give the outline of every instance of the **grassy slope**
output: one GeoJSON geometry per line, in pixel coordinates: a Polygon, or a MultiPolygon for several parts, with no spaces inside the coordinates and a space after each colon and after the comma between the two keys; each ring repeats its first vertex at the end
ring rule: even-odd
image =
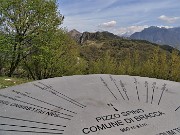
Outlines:
{"type": "Polygon", "coordinates": [[[26,79],[20,78],[14,78],[4,77],[0,77],[0,89],[12,86],[24,83],[31,81],[26,79]]]}

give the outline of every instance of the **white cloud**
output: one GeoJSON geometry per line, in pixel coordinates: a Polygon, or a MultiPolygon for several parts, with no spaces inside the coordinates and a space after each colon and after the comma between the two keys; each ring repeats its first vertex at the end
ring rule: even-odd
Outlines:
{"type": "MultiPolygon", "coordinates": [[[[146,28],[150,27],[147,25],[140,25],[138,26],[134,26],[122,27],[116,30],[115,28],[113,32],[114,33],[121,36],[129,36],[136,32],[140,32],[146,28]]],[[[163,28],[167,28],[165,29],[173,28],[173,26],[166,26],[160,25],[162,26],[158,26],[156,27],[163,28]]]]}
{"type": "Polygon", "coordinates": [[[125,35],[129,36],[134,33],[136,32],[140,32],[141,31],[145,28],[149,28],[148,27],[147,25],[142,25],[144,26],[132,26],[119,28],[116,33],[118,35],[125,35]]]}
{"type": "Polygon", "coordinates": [[[162,26],[158,26],[156,27],[163,28],[167,28],[165,29],[173,28],[173,26],[166,26],[160,25],[162,26]]]}
{"type": "Polygon", "coordinates": [[[107,28],[111,28],[116,26],[117,22],[113,20],[113,21],[106,22],[98,25],[100,26],[98,27],[107,28]]]}
{"type": "Polygon", "coordinates": [[[160,15],[162,16],[158,17],[159,19],[168,23],[173,23],[180,19],[180,17],[169,17],[164,15],[160,15]]]}

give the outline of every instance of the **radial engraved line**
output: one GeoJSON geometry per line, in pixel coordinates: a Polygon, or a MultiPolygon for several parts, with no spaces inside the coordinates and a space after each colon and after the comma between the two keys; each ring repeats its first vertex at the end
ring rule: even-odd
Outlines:
{"type": "Polygon", "coordinates": [[[16,93],[17,94],[21,94],[19,95],[25,96],[32,99],[36,100],[40,102],[45,103],[52,106],[56,107],[60,109],[64,109],[62,110],[70,112],[76,114],[78,114],[74,112],[63,108],[52,104],[41,100],[37,99],[33,97],[29,96],[26,94],[19,92],[18,92],[14,90],[11,91],[16,93]]]}
{"type": "Polygon", "coordinates": [[[162,88],[162,92],[159,100],[158,105],[160,104],[162,97],[166,88],[166,85],[168,84],[164,84],[162,88]]]}
{"type": "Polygon", "coordinates": [[[120,84],[128,100],[129,100],[129,98],[127,94],[127,91],[122,81],[120,79],[120,84]]]}
{"type": "Polygon", "coordinates": [[[117,98],[108,86],[106,82],[104,81],[102,77],[100,77],[101,80],[105,86],[113,96],[117,101],[117,98]]]}
{"type": "Polygon", "coordinates": [[[79,107],[84,108],[84,107],[76,103],[71,100],[65,98],[57,94],[58,92],[57,93],[53,91],[46,89],[48,88],[43,88],[40,86],[36,84],[33,85],[41,89],[42,90],[44,90],[51,93],[52,94],[60,98],[62,98],[62,99],[67,101],[79,107]]]}
{"type": "Polygon", "coordinates": [[[153,82],[152,86],[153,85],[152,89],[153,87],[153,91],[151,101],[151,105],[154,99],[154,94],[155,90],[156,82],[153,82]]]}
{"type": "Polygon", "coordinates": [[[31,123],[35,123],[47,125],[57,126],[60,127],[58,126],[62,127],[66,127],[67,126],[53,124],[52,123],[48,123],[36,121],[28,120],[23,119],[15,118],[4,116],[0,116],[0,118],[8,119],[20,121],[23,121],[31,123]]]}
{"type": "Polygon", "coordinates": [[[134,82],[136,86],[136,89],[139,102],[140,100],[139,93],[138,89],[137,84],[138,83],[136,78],[134,78],[135,82],[134,82]]]}
{"type": "Polygon", "coordinates": [[[63,133],[59,133],[47,132],[39,132],[33,131],[29,131],[15,130],[10,130],[0,129],[0,131],[13,132],[21,132],[28,133],[32,133],[45,134],[58,134],[56,135],[60,134],[64,134],[63,133]]]}
{"type": "Polygon", "coordinates": [[[179,108],[180,110],[180,106],[175,110],[176,112],[179,108]]]}
{"type": "MultiPolygon", "coordinates": [[[[27,104],[37,107],[42,108],[42,109],[54,112],[64,115],[71,117],[74,117],[71,115],[67,114],[56,111],[52,110],[51,109],[40,106],[33,104],[23,101],[20,100],[12,97],[7,96],[0,94],[1,97],[2,95],[2,97],[10,99],[16,101],[27,104]]],[[[61,117],[58,118],[62,118],[70,120],[69,118],[61,117]]]]}
{"type": "Polygon", "coordinates": [[[148,83],[149,82],[145,81],[145,87],[147,88],[146,99],[146,103],[148,103],[148,83]]]}
{"type": "Polygon", "coordinates": [[[125,100],[125,99],[119,88],[116,83],[114,79],[110,74],[109,76],[111,80],[115,85],[120,94],[124,100],[125,100]]]}
{"type": "Polygon", "coordinates": [[[41,129],[46,130],[60,131],[65,131],[63,130],[58,129],[50,128],[52,129],[48,128],[44,128],[34,127],[25,126],[10,124],[12,125],[8,124],[0,124],[0,125],[4,126],[17,127],[24,128],[28,128],[32,129],[30,128],[34,129],[38,129],[43,130],[41,129]]]}
{"type": "Polygon", "coordinates": [[[71,100],[76,103],[80,105],[81,106],[86,107],[86,106],[73,99],[69,97],[64,94],[63,94],[60,92],[52,88],[52,86],[49,86],[41,82],[37,82],[52,90],[56,92],[69,99],[70,100],[71,100]]]}
{"type": "MultiPolygon", "coordinates": [[[[51,105],[55,107],[59,108],[72,113],[77,114],[76,112],[71,111],[67,109],[65,109],[61,107],[54,105],[44,101],[31,97],[27,95],[27,97],[31,98],[38,101],[45,103],[49,105],[51,105]]],[[[41,87],[35,84],[32,84],[35,86],[41,89],[41,87]]]]}

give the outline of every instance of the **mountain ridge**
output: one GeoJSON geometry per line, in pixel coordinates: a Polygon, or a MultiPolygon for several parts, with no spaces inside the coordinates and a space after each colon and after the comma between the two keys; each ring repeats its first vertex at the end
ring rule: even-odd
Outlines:
{"type": "Polygon", "coordinates": [[[119,36],[114,34],[107,31],[99,32],[100,31],[94,32],[86,32],[88,31],[81,33],[78,31],[74,29],[69,32],[68,33],[71,37],[79,43],[82,44],[86,41],[89,40],[98,40],[113,39],[118,39],[123,38],[119,36]]]}
{"type": "Polygon", "coordinates": [[[130,36],[130,40],[131,39],[146,40],[150,42],[155,43],[162,45],[169,45],[173,47],[180,47],[180,27],[173,28],[169,28],[152,26],[147,28],[146,28],[140,32],[136,32],[130,36]]]}
{"type": "Polygon", "coordinates": [[[165,45],[160,45],[156,43],[151,42],[146,40],[133,39],[124,37],[120,37],[120,36],[114,34],[107,31],[99,32],[100,31],[96,32],[85,32],[81,33],[78,31],[74,29],[75,30],[72,30],[68,33],[71,37],[72,38],[79,44],[81,45],[94,44],[104,44],[102,43],[106,42],[110,40],[112,41],[113,40],[122,40],[126,42],[132,41],[133,44],[133,42],[136,43],[134,42],[141,44],[143,43],[151,45],[152,47],[154,46],[158,46],[164,50],[168,51],[169,52],[173,52],[171,51],[175,49],[174,48],[173,46],[165,45]],[[99,41],[98,42],[98,43],[95,42],[99,41]],[[92,42],[93,40],[93,44],[92,42]],[[90,42],[87,42],[88,41],[90,42]]]}

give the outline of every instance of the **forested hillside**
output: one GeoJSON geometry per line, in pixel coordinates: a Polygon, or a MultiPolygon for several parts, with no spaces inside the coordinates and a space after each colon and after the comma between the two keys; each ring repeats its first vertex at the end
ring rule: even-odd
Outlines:
{"type": "Polygon", "coordinates": [[[58,10],[56,1],[34,0],[20,1],[22,0],[0,0],[0,14],[1,18],[0,23],[0,76],[4,76],[34,79],[34,80],[61,76],[79,74],[122,74],[144,76],[165,79],[176,81],[180,81],[180,56],[178,51],[169,46],[161,46],[145,41],[124,39],[108,32],[101,32],[91,33],[87,32],[83,33],[75,32],[73,38],[71,36],[66,29],[59,27],[63,23],[64,17],[58,10]]]}
{"type": "Polygon", "coordinates": [[[94,39],[94,38],[86,40],[83,44],[80,45],[80,54],[82,58],[86,61],[86,74],[100,73],[113,74],[122,74],[135,75],[152,77],[177,81],[180,81],[180,55],[179,51],[168,46],[162,46],[145,41],[137,40],[132,40],[120,38],[119,39],[111,38],[107,38],[103,38],[98,39],[94,39]]]}

